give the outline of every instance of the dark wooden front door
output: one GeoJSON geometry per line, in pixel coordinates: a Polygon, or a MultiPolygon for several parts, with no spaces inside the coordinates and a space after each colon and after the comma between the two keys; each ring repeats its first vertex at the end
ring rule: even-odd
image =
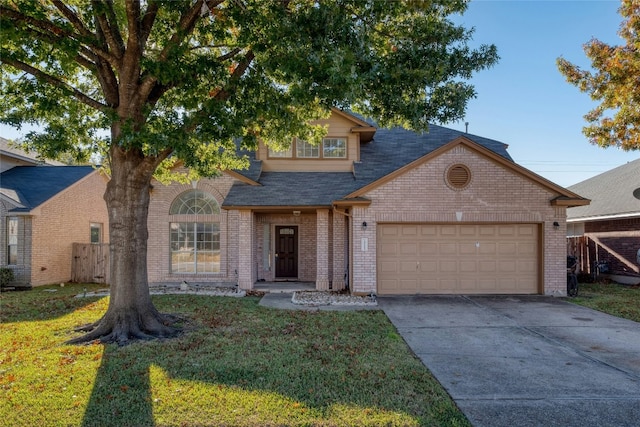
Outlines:
{"type": "Polygon", "coordinates": [[[276,238],[275,242],[276,270],[276,278],[297,278],[298,274],[298,240],[297,236],[298,226],[276,226],[275,230],[276,238]]]}

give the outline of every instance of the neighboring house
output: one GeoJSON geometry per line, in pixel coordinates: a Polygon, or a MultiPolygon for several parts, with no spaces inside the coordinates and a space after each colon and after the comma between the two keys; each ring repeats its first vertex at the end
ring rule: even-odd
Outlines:
{"type": "Polygon", "coordinates": [[[640,284],[640,159],[638,159],[569,187],[569,189],[592,200],[590,205],[568,209],[567,230],[569,254],[578,256],[582,271],[589,273],[602,273],[621,283],[640,284]],[[599,271],[595,270],[599,264],[599,271]]]}
{"type": "Polygon", "coordinates": [[[0,266],[11,268],[15,276],[15,284],[35,286],[69,281],[71,277],[73,243],[99,243],[107,239],[108,215],[103,196],[106,186],[106,178],[97,170],[90,166],[15,166],[0,173],[0,227],[1,233],[0,266]]]}
{"type": "Polygon", "coordinates": [[[23,166],[43,164],[54,165],[64,165],[60,162],[50,160],[44,161],[39,160],[34,153],[28,153],[18,147],[10,141],[1,137],[0,138],[0,172],[3,172],[16,166],[23,166]]]}
{"type": "Polygon", "coordinates": [[[401,128],[380,129],[356,116],[334,109],[330,118],[320,123],[328,125],[328,134],[319,147],[295,139],[289,152],[272,152],[261,144],[257,153],[249,153],[250,169],[227,172],[217,178],[200,180],[187,185],[154,183],[149,214],[149,279],[151,283],[238,284],[241,289],[252,289],[258,281],[312,281],[318,290],[348,290],[356,294],[566,294],[566,255],[565,224],[567,207],[585,205],[590,201],[537,175],[515,163],[500,142],[433,125],[428,133],[414,133],[401,128]]]}

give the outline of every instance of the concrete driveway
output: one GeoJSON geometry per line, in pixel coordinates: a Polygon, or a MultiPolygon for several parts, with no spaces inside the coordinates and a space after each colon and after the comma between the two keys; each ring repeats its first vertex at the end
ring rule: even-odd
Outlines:
{"type": "Polygon", "coordinates": [[[536,296],[514,297],[427,296],[421,297],[379,297],[379,304],[411,348],[446,389],[474,426],[640,426],[640,324],[611,316],[552,297],[536,296]]]}

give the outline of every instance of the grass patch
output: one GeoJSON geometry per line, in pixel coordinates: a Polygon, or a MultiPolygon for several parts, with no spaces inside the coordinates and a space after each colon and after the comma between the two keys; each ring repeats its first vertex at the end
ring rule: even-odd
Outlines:
{"type": "Polygon", "coordinates": [[[0,418],[5,426],[340,426],[348,425],[371,426],[469,426],[468,422],[441,386],[411,352],[382,311],[333,312],[284,311],[260,307],[256,297],[238,298],[185,295],[153,296],[154,303],[163,312],[178,313],[190,320],[184,324],[186,332],[176,339],[133,344],[122,348],[112,345],[68,346],[65,341],[75,336],[74,327],[97,320],[106,310],[108,298],[73,298],[77,294],[98,289],[97,285],[68,285],[63,288],[55,287],[0,294],[0,418]]]}
{"type": "Polygon", "coordinates": [[[569,299],[568,301],[604,312],[619,317],[635,321],[640,323],[640,287],[634,286],[634,287],[615,284],[606,284],[595,283],[591,284],[579,284],[579,296],[569,299]]]}

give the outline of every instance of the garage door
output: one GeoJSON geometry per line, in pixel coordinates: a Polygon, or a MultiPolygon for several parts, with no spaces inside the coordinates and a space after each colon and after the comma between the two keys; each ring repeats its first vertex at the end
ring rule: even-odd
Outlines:
{"type": "Polygon", "coordinates": [[[377,266],[378,278],[378,294],[538,294],[539,272],[539,227],[535,224],[468,224],[464,225],[424,224],[378,224],[377,266]]]}

